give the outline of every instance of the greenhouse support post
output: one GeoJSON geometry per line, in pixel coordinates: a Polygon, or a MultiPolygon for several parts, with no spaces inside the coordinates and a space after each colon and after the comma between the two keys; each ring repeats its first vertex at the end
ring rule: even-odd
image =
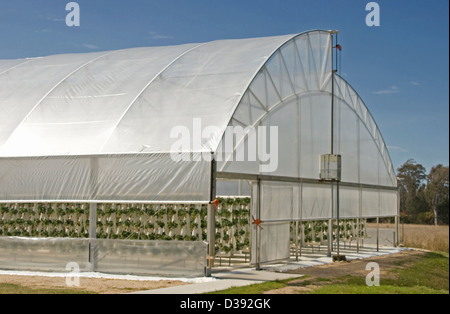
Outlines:
{"type": "Polygon", "coordinates": [[[91,269],[91,271],[95,271],[97,267],[97,251],[95,247],[96,232],[97,210],[98,206],[97,203],[91,203],[89,206],[89,261],[91,269]]]}
{"type": "MultiPolygon", "coordinates": [[[[216,207],[213,203],[216,197],[216,162],[214,158],[212,158],[211,165],[211,174],[210,197],[210,203],[208,204],[207,217],[207,241],[209,245],[208,252],[208,270],[207,275],[210,276],[211,274],[211,270],[214,266],[215,250],[215,219],[216,207]]],[[[212,152],[212,157],[214,157],[213,154],[212,152]]]]}
{"type": "MultiPolygon", "coordinates": [[[[89,260],[91,271],[95,271],[97,268],[97,251],[95,245],[97,221],[97,214],[98,204],[94,202],[89,204],[89,260]]],[[[97,193],[97,184],[98,162],[98,157],[94,157],[90,159],[90,175],[89,179],[91,194],[91,199],[94,200],[97,193]]]]}
{"type": "MultiPolygon", "coordinates": [[[[333,236],[333,228],[332,219],[329,219],[328,222],[328,237],[327,241],[328,249],[327,256],[330,257],[332,256],[333,236]]],[[[331,210],[332,212],[332,208],[331,206],[331,210]]],[[[330,217],[332,217],[331,215],[330,217]]]]}
{"type": "Polygon", "coordinates": [[[336,208],[337,226],[337,256],[340,256],[340,216],[339,197],[339,182],[337,182],[336,185],[336,208]]]}
{"type": "Polygon", "coordinates": [[[400,186],[398,183],[397,196],[397,214],[395,217],[396,238],[396,245],[394,246],[398,247],[400,243],[399,233],[400,213],[401,209],[400,198],[400,186]]]}
{"type": "Polygon", "coordinates": [[[357,231],[356,246],[357,252],[359,255],[359,249],[360,233],[360,218],[357,218],[357,231]]]}
{"type": "Polygon", "coordinates": [[[298,251],[299,253],[299,238],[298,240],[299,234],[298,230],[299,226],[299,221],[296,221],[295,224],[295,231],[296,229],[295,236],[295,253],[297,263],[299,259],[298,251]]]}
{"type": "MultiPolygon", "coordinates": [[[[256,228],[256,270],[260,270],[261,269],[260,264],[260,259],[261,247],[260,249],[261,243],[261,227],[260,229],[257,225],[256,228]]],[[[256,215],[255,219],[260,221],[261,207],[261,181],[258,177],[257,186],[257,202],[256,215]]]]}
{"type": "Polygon", "coordinates": [[[377,253],[379,250],[379,217],[377,217],[376,220],[376,241],[377,253]]]}

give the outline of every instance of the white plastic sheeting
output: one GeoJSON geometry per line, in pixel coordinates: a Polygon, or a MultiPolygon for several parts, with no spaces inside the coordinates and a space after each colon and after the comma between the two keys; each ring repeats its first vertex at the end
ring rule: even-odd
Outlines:
{"type": "Polygon", "coordinates": [[[319,179],[320,169],[320,155],[330,153],[331,148],[331,123],[332,77],[334,77],[334,153],[342,155],[342,182],[368,184],[389,187],[397,187],[395,174],[386,145],[373,118],[362,100],[349,84],[338,75],[332,75],[332,38],[329,31],[316,31],[298,35],[289,41],[276,51],[255,77],[238,106],[229,125],[246,128],[263,126],[267,128],[274,127],[278,128],[278,168],[271,173],[260,171],[260,167],[263,162],[240,161],[238,156],[249,149],[249,134],[243,134],[235,140],[234,154],[230,157],[225,150],[225,137],[219,146],[218,155],[225,156],[218,164],[218,172],[268,175],[299,178],[319,179]]]}
{"type": "Polygon", "coordinates": [[[284,259],[289,259],[290,255],[289,245],[290,241],[290,221],[309,221],[337,219],[337,202],[339,198],[339,218],[344,219],[391,217],[398,215],[396,205],[397,199],[397,191],[380,188],[363,188],[362,186],[350,185],[344,183],[339,185],[339,190],[336,184],[319,183],[262,181],[252,183],[252,218],[254,222],[258,218],[262,223],[258,226],[254,224],[252,230],[252,264],[271,262],[284,259]]]}
{"type": "MultiPolygon", "coordinates": [[[[29,202],[58,200],[64,202],[73,202],[82,201],[126,203],[131,202],[164,203],[169,202],[173,203],[189,201],[194,202],[203,202],[210,199],[211,179],[211,162],[204,161],[192,162],[172,160],[168,154],[143,154],[133,155],[104,155],[90,156],[54,157],[0,158],[0,198],[7,202],[29,202]]],[[[194,159],[197,154],[187,154],[194,159]]]]}
{"type": "Polygon", "coordinates": [[[8,270],[62,272],[67,272],[66,267],[68,263],[76,263],[81,271],[90,271],[89,254],[89,239],[64,239],[48,238],[44,239],[30,238],[4,237],[0,237],[0,264],[2,270],[8,270]]]}
{"type": "MultiPolygon", "coordinates": [[[[292,36],[239,40],[225,40],[196,45],[187,45],[167,47],[138,48],[101,53],[62,55],[33,59],[5,70],[0,74],[0,112],[10,118],[1,127],[0,148],[1,156],[19,157],[30,156],[105,154],[151,152],[170,152],[176,139],[170,137],[173,126],[186,126],[192,131],[193,118],[197,118],[223,131],[227,125],[238,101],[255,74],[276,48],[292,36]]],[[[200,151],[214,151],[222,134],[218,133],[202,142],[200,151]]]]}
{"type": "Polygon", "coordinates": [[[0,128],[0,199],[5,201],[122,200],[210,201],[210,183],[205,184],[211,177],[203,161],[191,160],[175,163],[169,153],[214,152],[241,97],[257,72],[277,48],[294,36],[290,36],[236,40],[224,40],[207,43],[165,47],[139,48],[97,53],[62,55],[24,60],[0,60],[0,115],[3,119],[0,128]],[[99,175],[97,187],[92,187],[91,173],[96,171],[85,156],[117,156],[121,159],[104,157],[105,163],[99,163],[99,167],[106,166],[104,176],[99,175]],[[195,139],[194,119],[214,128],[207,138],[195,139]],[[192,138],[188,145],[177,146],[178,136],[172,132],[176,126],[188,131],[192,138]]]}
{"type": "Polygon", "coordinates": [[[333,41],[330,31],[313,31],[296,35],[223,41],[167,47],[136,48],[109,52],[53,56],[26,60],[0,60],[0,115],[7,117],[0,127],[0,199],[6,201],[90,201],[209,202],[211,195],[211,164],[203,155],[216,153],[218,173],[265,175],[298,179],[298,183],[281,182],[270,186],[263,184],[263,216],[271,220],[296,219],[321,219],[331,217],[332,198],[336,192],[330,184],[317,182],[320,170],[320,155],[330,153],[331,143],[335,154],[342,154],[342,184],[340,194],[342,217],[358,217],[395,216],[397,212],[396,178],[385,143],[373,118],[360,97],[344,79],[332,73],[333,41]],[[231,152],[227,152],[226,127],[255,128],[259,127],[276,128],[276,167],[271,171],[264,170],[265,161],[249,159],[238,160],[238,156],[249,156],[250,136],[245,132],[236,133],[231,152]],[[180,135],[173,129],[188,131],[188,143],[180,144],[180,135]],[[173,159],[176,153],[186,153],[187,159],[173,159]],[[332,98],[334,102],[333,118],[331,108],[332,98]],[[209,136],[202,136],[207,127],[209,136]]]}
{"type": "Polygon", "coordinates": [[[140,275],[197,277],[205,275],[207,249],[208,245],[204,242],[123,240],[43,238],[28,238],[0,237],[0,265],[3,270],[9,270],[59,272],[70,272],[72,268],[66,268],[69,263],[76,263],[80,272],[100,272],[114,274],[140,275]]]}
{"type": "MultiPolygon", "coordinates": [[[[339,191],[335,183],[332,185],[324,183],[307,183],[303,182],[299,183],[285,182],[261,181],[261,197],[260,195],[261,207],[259,210],[259,219],[266,222],[272,222],[318,220],[336,219],[337,215],[337,199],[339,196],[339,216],[344,219],[382,217],[392,217],[397,215],[397,207],[392,206],[397,200],[397,191],[380,188],[367,188],[350,185],[343,183],[339,185],[339,191]]],[[[254,193],[257,193],[257,183],[253,184],[254,193]]],[[[257,198],[258,194],[254,194],[252,198],[257,198]]],[[[254,207],[258,203],[254,200],[254,207]]]]}
{"type": "Polygon", "coordinates": [[[253,217],[262,221],[262,228],[253,226],[252,263],[263,263],[289,257],[289,225],[286,221],[336,219],[339,207],[339,218],[388,217],[397,216],[397,183],[394,170],[385,143],[371,114],[359,96],[347,82],[338,75],[333,73],[333,38],[329,31],[314,31],[298,35],[287,42],[275,52],[257,74],[242,98],[230,122],[229,127],[240,127],[246,130],[275,127],[278,134],[277,149],[277,168],[270,172],[262,170],[267,161],[241,161],[238,157],[250,152],[252,145],[252,132],[237,133],[232,154],[228,150],[225,135],[218,151],[219,157],[218,170],[228,175],[224,177],[239,179],[246,176],[254,182],[252,187],[253,217]],[[342,155],[342,180],[340,184],[319,181],[320,156],[329,153],[342,155]]]}

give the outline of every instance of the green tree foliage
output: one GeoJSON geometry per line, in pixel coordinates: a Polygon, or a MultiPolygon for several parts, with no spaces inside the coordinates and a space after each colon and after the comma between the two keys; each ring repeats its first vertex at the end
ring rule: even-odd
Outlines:
{"type": "Polygon", "coordinates": [[[448,224],[449,208],[449,166],[438,165],[432,168],[428,176],[424,167],[412,159],[410,159],[397,169],[397,175],[399,179],[400,199],[400,211],[404,214],[403,218],[405,223],[433,224],[448,224]]]}
{"type": "Polygon", "coordinates": [[[427,180],[426,170],[422,165],[417,163],[414,159],[410,159],[397,169],[400,187],[400,200],[401,212],[405,214],[404,221],[408,223],[430,223],[429,210],[425,193],[426,187],[426,178],[427,180]]]}

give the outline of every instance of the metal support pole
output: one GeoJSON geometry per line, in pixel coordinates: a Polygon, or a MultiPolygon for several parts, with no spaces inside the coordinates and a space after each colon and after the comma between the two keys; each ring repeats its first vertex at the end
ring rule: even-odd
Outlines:
{"type": "Polygon", "coordinates": [[[213,153],[211,153],[211,170],[210,193],[210,202],[207,208],[207,241],[209,245],[208,250],[208,261],[207,259],[208,270],[207,275],[210,276],[214,266],[215,252],[215,241],[216,223],[215,219],[216,207],[212,202],[216,199],[216,162],[213,153]]]}
{"type": "Polygon", "coordinates": [[[399,234],[398,236],[399,229],[398,216],[395,216],[395,232],[394,243],[394,247],[398,247],[399,245],[399,234]]]}
{"type": "Polygon", "coordinates": [[[340,221],[339,204],[339,182],[337,182],[336,187],[336,207],[337,225],[337,255],[339,258],[340,254],[340,224],[339,226],[340,221]]]}
{"type": "Polygon", "coordinates": [[[360,218],[357,218],[357,235],[356,239],[357,240],[356,242],[357,252],[359,255],[359,249],[360,233],[360,218]]]}
{"type": "MultiPolygon", "coordinates": [[[[260,259],[261,233],[261,228],[257,226],[256,227],[256,270],[261,270],[260,259]]],[[[260,220],[261,208],[261,183],[260,179],[258,179],[257,188],[257,210],[255,219],[260,220]]]]}
{"type": "Polygon", "coordinates": [[[214,204],[208,204],[207,213],[207,242],[209,243],[208,262],[208,266],[210,270],[214,267],[215,245],[215,216],[216,208],[214,204]]]}
{"type": "Polygon", "coordinates": [[[330,218],[328,222],[328,248],[327,257],[332,257],[333,247],[333,226],[334,206],[334,188],[332,184],[331,187],[331,195],[330,214],[330,218]]]}
{"type": "Polygon", "coordinates": [[[393,241],[394,247],[398,247],[396,245],[396,231],[394,231],[393,234],[393,241]]]}
{"type": "Polygon", "coordinates": [[[376,218],[377,230],[376,242],[377,248],[377,253],[379,250],[379,217],[376,218]]]}
{"type": "Polygon", "coordinates": [[[96,237],[96,233],[97,211],[97,207],[98,209],[97,203],[91,203],[89,206],[89,260],[91,271],[96,271],[97,267],[98,258],[98,254],[96,249],[96,245],[95,241],[96,237]]]}
{"type": "Polygon", "coordinates": [[[399,234],[400,213],[401,209],[400,196],[400,186],[398,186],[397,195],[397,214],[395,218],[396,236],[396,247],[398,247],[400,243],[399,234]]]}
{"type": "MultiPolygon", "coordinates": [[[[89,206],[89,260],[91,271],[96,271],[97,267],[98,259],[98,251],[96,247],[96,235],[97,219],[97,215],[98,203],[91,203],[89,206]]],[[[96,197],[97,193],[98,163],[98,158],[93,157],[90,161],[90,184],[91,198],[93,201],[96,197]]]]}
{"type": "Polygon", "coordinates": [[[305,240],[304,241],[305,236],[304,238],[305,233],[304,226],[303,221],[300,227],[301,228],[300,239],[300,253],[299,251],[300,258],[302,255],[302,246],[305,240]]]}
{"type": "Polygon", "coordinates": [[[299,233],[298,231],[299,227],[299,223],[300,222],[296,221],[295,226],[296,230],[295,234],[296,244],[295,249],[296,247],[295,252],[296,260],[298,263],[299,258],[298,254],[299,250],[299,233]]]}
{"type": "Polygon", "coordinates": [[[333,228],[332,219],[329,219],[328,222],[328,251],[327,256],[330,257],[332,256],[333,236],[333,228]]]}

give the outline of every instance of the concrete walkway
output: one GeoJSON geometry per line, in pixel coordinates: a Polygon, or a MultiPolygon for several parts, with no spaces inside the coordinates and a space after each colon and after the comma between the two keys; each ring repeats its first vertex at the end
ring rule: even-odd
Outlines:
{"type": "Polygon", "coordinates": [[[212,281],[186,285],[160,289],[145,291],[135,292],[131,294],[199,294],[223,290],[233,287],[238,287],[261,283],[268,281],[283,280],[292,278],[301,277],[301,275],[295,275],[278,273],[271,271],[257,271],[254,269],[241,269],[237,270],[226,271],[214,274],[212,281]]]}
{"type": "MultiPolygon", "coordinates": [[[[320,253],[316,247],[313,253],[312,249],[304,249],[301,256],[298,261],[294,259],[281,263],[266,265],[261,268],[263,269],[258,271],[253,268],[215,268],[210,281],[154,290],[135,292],[132,294],[199,294],[223,290],[233,287],[245,286],[260,283],[267,281],[283,280],[293,278],[298,278],[302,276],[298,274],[288,274],[287,271],[332,263],[332,258],[327,256],[326,248],[322,248],[320,253]]],[[[368,246],[360,249],[358,254],[355,248],[341,248],[341,255],[345,255],[348,261],[359,259],[363,259],[381,255],[394,254],[404,250],[403,248],[381,247],[377,253],[376,247],[368,246]]]]}

